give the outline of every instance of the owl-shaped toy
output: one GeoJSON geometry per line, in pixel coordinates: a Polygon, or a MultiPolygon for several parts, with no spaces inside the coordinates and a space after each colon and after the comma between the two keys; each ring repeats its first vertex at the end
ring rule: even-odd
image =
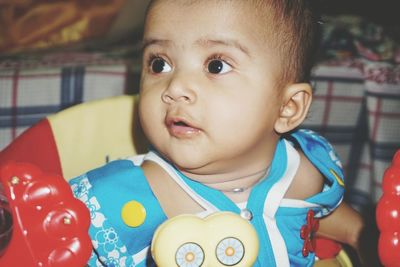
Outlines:
{"type": "Polygon", "coordinates": [[[257,258],[259,245],[256,231],[250,223],[238,215],[230,212],[219,212],[202,219],[194,215],[181,215],[168,220],[157,229],[153,238],[151,250],[154,259],[159,267],[168,267],[172,266],[187,267],[196,267],[200,266],[205,267],[232,266],[248,267],[253,265],[257,258]]]}

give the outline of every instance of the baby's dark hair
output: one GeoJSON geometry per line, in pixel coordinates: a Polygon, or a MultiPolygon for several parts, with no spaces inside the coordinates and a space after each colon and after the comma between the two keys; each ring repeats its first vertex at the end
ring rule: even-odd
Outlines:
{"type": "MultiPolygon", "coordinates": [[[[320,22],[319,17],[316,11],[316,2],[320,0],[213,0],[216,1],[230,1],[236,4],[252,4],[256,15],[260,17],[260,23],[265,23],[264,31],[268,44],[277,50],[281,59],[281,66],[282,71],[277,83],[278,88],[292,83],[305,82],[310,82],[311,69],[314,64],[319,46],[320,32],[320,22]]],[[[185,0],[181,3],[187,5],[198,3],[206,0],[185,0]]],[[[149,5],[148,10],[157,2],[161,0],[151,0],[149,5]]]]}
{"type": "Polygon", "coordinates": [[[280,82],[282,86],[289,83],[306,82],[310,82],[311,70],[315,62],[317,56],[321,34],[321,23],[319,15],[316,9],[316,2],[319,0],[252,0],[257,6],[258,10],[266,10],[267,7],[273,13],[267,12],[272,18],[268,20],[271,24],[270,29],[266,31],[271,36],[276,37],[274,46],[280,54],[282,65],[282,72],[280,82]]]}

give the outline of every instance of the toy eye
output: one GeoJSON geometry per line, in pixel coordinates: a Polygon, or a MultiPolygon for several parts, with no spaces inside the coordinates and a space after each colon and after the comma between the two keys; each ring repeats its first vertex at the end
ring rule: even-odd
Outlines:
{"type": "Polygon", "coordinates": [[[177,265],[180,267],[201,267],[204,261],[204,252],[203,250],[198,244],[194,243],[186,243],[181,246],[178,249],[175,256],[177,265]]]}
{"type": "Polygon", "coordinates": [[[226,238],[219,242],[216,249],[216,255],[219,262],[226,266],[232,266],[237,264],[243,259],[244,255],[244,247],[241,241],[235,238],[231,237],[227,238],[226,238]]]}

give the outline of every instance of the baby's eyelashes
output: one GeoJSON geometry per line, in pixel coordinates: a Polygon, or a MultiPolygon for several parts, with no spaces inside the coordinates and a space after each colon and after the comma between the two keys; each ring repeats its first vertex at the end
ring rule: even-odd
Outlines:
{"type": "Polygon", "coordinates": [[[209,62],[208,63],[207,67],[207,71],[212,74],[223,74],[228,72],[232,70],[232,67],[227,63],[220,59],[214,59],[209,62]]]}
{"type": "MultiPolygon", "coordinates": [[[[206,59],[204,64],[200,63],[199,65],[195,64],[200,67],[198,70],[200,72],[205,72],[212,75],[219,75],[228,73],[232,71],[235,67],[227,60],[219,55],[213,55],[206,59]],[[204,66],[202,68],[199,66],[204,66]]],[[[149,54],[144,62],[146,65],[149,73],[156,74],[167,73],[172,72],[175,66],[172,64],[170,59],[163,55],[155,54],[149,54]]]]}
{"type": "Polygon", "coordinates": [[[161,73],[166,73],[171,71],[172,69],[172,68],[168,63],[168,62],[161,57],[157,56],[155,56],[150,58],[149,67],[151,72],[156,74],[161,73]]]}
{"type": "Polygon", "coordinates": [[[223,55],[217,54],[212,56],[206,60],[205,67],[206,71],[211,74],[224,74],[230,72],[233,68],[232,64],[223,55]]]}

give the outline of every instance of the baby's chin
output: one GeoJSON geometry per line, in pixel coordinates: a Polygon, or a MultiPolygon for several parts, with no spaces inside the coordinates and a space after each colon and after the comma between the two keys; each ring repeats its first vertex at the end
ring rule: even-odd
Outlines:
{"type": "Polygon", "coordinates": [[[207,175],[214,174],[218,172],[218,168],[216,168],[216,162],[211,161],[211,157],[207,155],[203,155],[199,153],[191,153],[190,155],[186,155],[182,153],[177,154],[179,155],[174,155],[174,153],[170,153],[165,155],[166,159],[170,162],[184,174],[190,177],[191,175],[196,176],[207,175]]]}
{"type": "Polygon", "coordinates": [[[201,159],[192,155],[193,156],[186,157],[182,155],[175,157],[173,156],[169,158],[169,161],[173,163],[179,170],[185,173],[192,173],[198,175],[207,174],[206,170],[208,169],[209,164],[212,164],[211,163],[203,159],[201,159]]]}

